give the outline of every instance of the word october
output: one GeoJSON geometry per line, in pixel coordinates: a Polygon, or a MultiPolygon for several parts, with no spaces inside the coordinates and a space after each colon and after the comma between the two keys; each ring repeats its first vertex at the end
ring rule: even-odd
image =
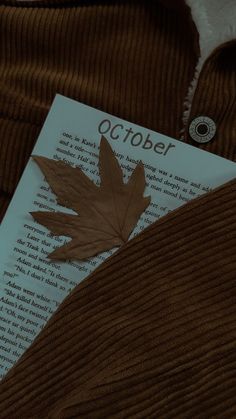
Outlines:
{"type": "Polygon", "coordinates": [[[123,124],[119,123],[112,125],[111,121],[107,119],[103,119],[98,126],[98,130],[101,135],[107,134],[109,133],[111,140],[120,140],[124,142],[130,141],[130,144],[135,147],[141,146],[145,150],[150,150],[152,149],[158,154],[166,156],[170,149],[176,146],[170,142],[169,143],[159,142],[155,142],[150,139],[150,134],[148,133],[145,138],[142,133],[138,132],[135,133],[131,128],[125,128],[123,124]]]}

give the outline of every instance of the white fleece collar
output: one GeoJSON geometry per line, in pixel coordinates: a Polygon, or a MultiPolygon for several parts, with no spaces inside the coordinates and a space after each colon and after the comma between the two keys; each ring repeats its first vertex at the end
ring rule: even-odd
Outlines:
{"type": "Polygon", "coordinates": [[[201,55],[204,60],[213,52],[213,50],[222,44],[230,41],[236,38],[236,0],[186,0],[186,4],[190,7],[193,20],[199,33],[199,43],[201,55]]]}
{"type": "Polygon", "coordinates": [[[186,4],[190,7],[192,18],[195,24],[199,34],[200,57],[196,67],[195,74],[189,89],[184,105],[185,109],[183,118],[184,126],[187,124],[191,109],[191,105],[196,88],[200,72],[201,72],[203,65],[206,60],[216,48],[223,44],[236,39],[236,0],[185,0],[186,4]]]}

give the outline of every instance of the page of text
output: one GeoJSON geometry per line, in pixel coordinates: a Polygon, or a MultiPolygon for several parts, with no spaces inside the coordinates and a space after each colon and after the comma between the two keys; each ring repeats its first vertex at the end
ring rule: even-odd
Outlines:
{"type": "MultiPolygon", "coordinates": [[[[103,134],[111,145],[123,171],[125,183],[140,159],[145,166],[146,185],[145,196],[151,195],[151,203],[141,217],[130,238],[142,231],[148,225],[154,222],[176,208],[226,182],[236,176],[236,164],[232,162],[118,118],[57,94],[32,154],[60,160],[75,167],[80,167],[95,183],[99,184],[98,160],[100,139],[103,134]]],[[[70,238],[52,236],[48,230],[34,221],[29,212],[36,211],[61,211],[74,214],[71,210],[58,206],[55,197],[38,166],[31,157],[25,170],[9,208],[0,228],[0,378],[2,378],[30,345],[62,301],[76,285],[84,279],[116,249],[106,252],[82,262],[78,261],[64,262],[51,261],[46,257],[52,251],[70,240],[70,238]]]]}

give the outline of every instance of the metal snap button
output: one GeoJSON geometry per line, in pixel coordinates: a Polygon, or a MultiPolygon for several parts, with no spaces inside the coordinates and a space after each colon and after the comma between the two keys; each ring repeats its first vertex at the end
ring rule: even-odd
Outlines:
{"type": "Polygon", "coordinates": [[[189,133],[192,139],[198,143],[206,143],[212,140],[215,135],[216,131],[216,125],[214,121],[210,118],[206,116],[200,116],[198,117],[193,119],[190,125],[189,126],[189,133]]]}

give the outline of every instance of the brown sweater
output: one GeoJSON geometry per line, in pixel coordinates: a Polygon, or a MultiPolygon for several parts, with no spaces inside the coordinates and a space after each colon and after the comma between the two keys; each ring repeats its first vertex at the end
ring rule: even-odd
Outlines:
{"type": "MultiPolygon", "coordinates": [[[[233,181],[183,206],[153,224],[121,249],[71,292],[30,347],[0,383],[0,418],[8,419],[83,418],[158,418],[162,419],[179,418],[236,418],[236,181],[233,181]]],[[[235,43],[226,44],[216,50],[205,63],[198,82],[187,126],[182,127],[183,103],[193,76],[199,52],[198,35],[187,7],[174,10],[155,0],[118,1],[5,1],[1,0],[0,6],[0,210],[3,215],[19,180],[55,94],[60,93],[123,118],[178,139],[184,129],[184,141],[193,144],[188,133],[188,125],[197,115],[207,115],[215,121],[217,128],[215,139],[198,147],[234,161],[236,145],[235,112],[236,108],[235,43]]]]}

